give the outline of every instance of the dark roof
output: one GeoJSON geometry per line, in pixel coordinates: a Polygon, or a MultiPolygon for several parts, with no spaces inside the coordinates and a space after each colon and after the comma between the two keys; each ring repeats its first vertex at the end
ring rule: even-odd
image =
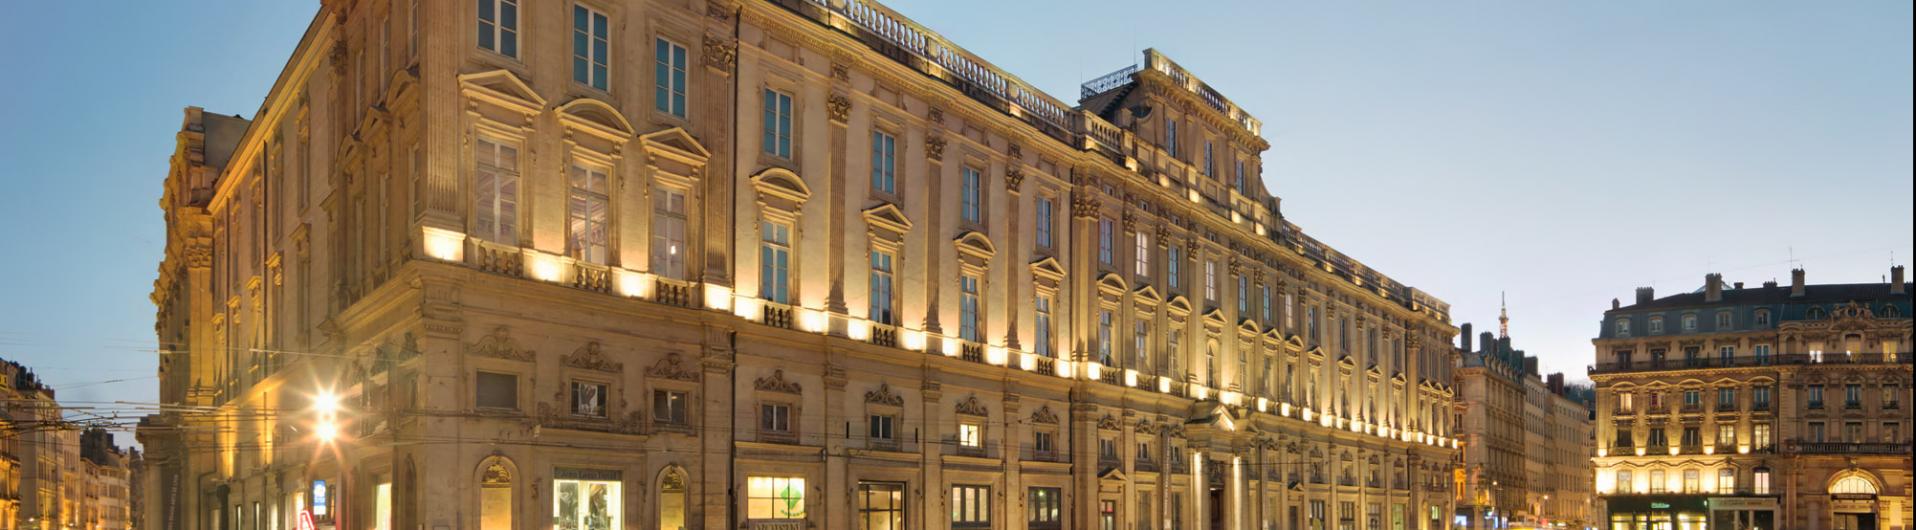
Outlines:
{"type": "Polygon", "coordinates": [[[1805,295],[1799,298],[1790,297],[1791,287],[1787,285],[1765,286],[1740,289],[1723,289],[1721,302],[1708,303],[1704,301],[1705,293],[1701,291],[1678,294],[1655,299],[1649,302],[1622,306],[1615,311],[1721,306],[1843,303],[1854,301],[1907,300],[1910,285],[1906,284],[1904,294],[1891,294],[1889,283],[1857,283],[1849,284],[1805,285],[1805,295]]]}

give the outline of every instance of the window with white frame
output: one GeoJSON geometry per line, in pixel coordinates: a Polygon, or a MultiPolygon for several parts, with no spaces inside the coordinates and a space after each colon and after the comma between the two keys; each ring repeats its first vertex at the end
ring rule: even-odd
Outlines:
{"type": "Polygon", "coordinates": [[[682,119],[687,117],[687,51],[685,47],[663,38],[656,38],[655,43],[654,102],[656,111],[682,119]]]}
{"type": "Polygon", "coordinates": [[[872,134],[871,157],[871,186],[874,191],[886,194],[895,194],[896,151],[895,137],[883,131],[874,130],[872,134]]]}
{"type": "Polygon", "coordinates": [[[608,89],[609,66],[609,25],[606,13],[576,2],[573,7],[572,37],[573,41],[573,78],[575,82],[602,91],[608,89]]]}
{"type": "Polygon", "coordinates": [[[785,159],[792,159],[793,113],[792,95],[770,88],[763,90],[763,118],[761,148],[765,154],[785,159]]]}
{"type": "Polygon", "coordinates": [[[1035,204],[1036,243],[1040,249],[1051,249],[1054,245],[1054,238],[1055,200],[1048,196],[1040,196],[1035,204]]]}
{"type": "Polygon", "coordinates": [[[1734,468],[1720,468],[1718,472],[1716,491],[1720,493],[1732,493],[1735,489],[1735,484],[1736,472],[1734,468]]]}
{"type": "Polygon", "coordinates": [[[1114,316],[1110,310],[1100,310],[1097,333],[1098,345],[1097,343],[1098,362],[1106,366],[1115,366],[1112,351],[1114,316]]]}
{"type": "Polygon", "coordinates": [[[1716,329],[1720,331],[1725,330],[1729,330],[1733,325],[1733,318],[1732,313],[1725,311],[1721,311],[1716,314],[1716,329]]]}
{"type": "Polygon", "coordinates": [[[874,322],[887,325],[895,325],[896,321],[893,291],[893,252],[874,249],[870,255],[870,299],[869,318],[874,322]]]}
{"type": "Polygon", "coordinates": [[[792,425],[792,406],[786,403],[778,402],[761,402],[759,418],[759,431],[764,434],[788,435],[793,432],[792,425]]]}
{"type": "Polygon", "coordinates": [[[511,245],[518,244],[517,228],[519,185],[519,151],[517,145],[481,136],[474,147],[475,166],[474,177],[474,236],[492,242],[511,245]]]}
{"type": "Polygon", "coordinates": [[[1658,334],[1663,332],[1663,317],[1659,316],[1651,316],[1648,321],[1648,332],[1652,334],[1658,334]]]}
{"type": "Polygon", "coordinates": [[[610,210],[607,171],[602,167],[575,162],[572,166],[569,177],[568,223],[567,228],[568,254],[578,260],[595,264],[606,264],[609,256],[608,247],[608,232],[610,210]]]}
{"type": "Polygon", "coordinates": [[[1100,217],[1098,223],[1098,256],[1100,264],[1108,266],[1114,262],[1115,231],[1115,224],[1110,218],[1100,217]]]}
{"type": "Polygon", "coordinates": [[[957,441],[958,445],[963,448],[982,448],[984,443],[984,426],[981,419],[965,419],[958,424],[957,441]]]}
{"type": "Polygon", "coordinates": [[[970,223],[981,223],[983,219],[982,214],[983,188],[982,175],[978,168],[967,165],[961,168],[961,188],[960,192],[961,206],[961,220],[970,223]]]}
{"type": "Polygon", "coordinates": [[[1149,247],[1149,235],[1143,231],[1139,231],[1134,235],[1135,245],[1135,259],[1134,274],[1141,277],[1149,276],[1150,272],[1150,259],[1151,253],[1149,247]]]}
{"type": "Polygon", "coordinates": [[[686,279],[687,198],[683,190],[660,186],[653,189],[652,198],[653,205],[650,250],[651,272],[661,277],[673,279],[686,279]]]}
{"type": "Polygon", "coordinates": [[[518,58],[518,31],[519,19],[518,0],[478,0],[477,34],[479,47],[507,57],[518,58]]]}
{"type": "Polygon", "coordinates": [[[1216,262],[1207,260],[1204,264],[1204,275],[1205,301],[1215,303],[1218,298],[1216,266],[1216,262]]]}
{"type": "Polygon", "coordinates": [[[791,228],[789,224],[765,219],[761,224],[760,267],[760,298],[780,304],[790,304],[791,228]]]}
{"type": "Polygon", "coordinates": [[[968,273],[961,275],[959,279],[960,293],[960,339],[972,342],[978,342],[982,340],[982,334],[979,325],[981,310],[979,296],[979,287],[980,277],[975,274],[968,273]]]}
{"type": "Polygon", "coordinates": [[[1694,332],[1697,328],[1697,318],[1695,314],[1686,314],[1681,317],[1682,325],[1682,330],[1685,332],[1694,332]]]}
{"type": "Polygon", "coordinates": [[[1038,293],[1034,299],[1035,313],[1034,339],[1036,343],[1034,348],[1037,355],[1048,358],[1055,357],[1053,343],[1053,318],[1052,307],[1053,295],[1046,293],[1038,293]]]}

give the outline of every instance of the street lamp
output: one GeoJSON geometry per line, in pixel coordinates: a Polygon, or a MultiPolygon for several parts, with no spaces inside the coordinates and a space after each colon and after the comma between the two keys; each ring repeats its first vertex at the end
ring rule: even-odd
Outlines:
{"type": "Polygon", "coordinates": [[[340,409],[340,399],[331,389],[322,389],[312,398],[311,411],[314,416],[314,436],[319,442],[331,445],[339,436],[338,413],[340,409]]]}

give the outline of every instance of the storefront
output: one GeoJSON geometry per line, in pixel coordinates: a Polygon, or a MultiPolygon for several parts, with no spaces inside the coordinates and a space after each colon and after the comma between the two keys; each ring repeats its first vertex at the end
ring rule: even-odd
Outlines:
{"type": "Polygon", "coordinates": [[[1660,495],[1640,497],[1612,497],[1608,499],[1609,530],[1709,530],[1709,498],[1701,496],[1660,495]]]}
{"type": "Polygon", "coordinates": [[[1708,500],[1710,512],[1711,530],[1776,530],[1778,503],[1776,497],[1715,497],[1708,500]]]}

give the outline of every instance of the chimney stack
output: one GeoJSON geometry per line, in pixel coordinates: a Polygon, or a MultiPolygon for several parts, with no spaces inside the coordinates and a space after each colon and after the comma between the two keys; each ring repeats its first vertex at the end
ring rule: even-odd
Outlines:
{"type": "Polygon", "coordinates": [[[1720,273],[1710,273],[1706,274],[1705,299],[1705,303],[1715,303],[1722,301],[1722,277],[1720,273]]]}
{"type": "Polygon", "coordinates": [[[1891,293],[1897,295],[1906,294],[1904,267],[1901,265],[1891,266],[1891,293]]]}
{"type": "Polygon", "coordinates": [[[1612,302],[1612,310],[1620,309],[1620,300],[1613,297],[1612,302]]]}
{"type": "Polygon", "coordinates": [[[1792,271],[1792,282],[1790,294],[1790,298],[1799,298],[1805,296],[1806,292],[1805,279],[1805,270],[1801,268],[1794,268],[1792,271]]]}
{"type": "Polygon", "coordinates": [[[1499,353],[1497,349],[1497,342],[1493,333],[1486,331],[1479,334],[1480,347],[1482,352],[1495,353],[1499,353]]]}
{"type": "Polygon", "coordinates": [[[1460,340],[1461,338],[1461,351],[1465,352],[1469,352],[1473,351],[1473,338],[1472,331],[1474,326],[1470,323],[1463,323],[1461,326],[1460,340]]]}
{"type": "Polygon", "coordinates": [[[1548,375],[1546,381],[1548,387],[1552,393],[1560,396],[1564,395],[1565,381],[1565,377],[1563,373],[1559,372],[1548,375]]]}
{"type": "Polygon", "coordinates": [[[1744,282],[1734,282],[1733,289],[1740,290],[1744,289],[1744,282]]]}
{"type": "Polygon", "coordinates": [[[1638,287],[1636,290],[1636,304],[1645,304],[1654,300],[1654,287],[1638,287]]]}
{"type": "Polygon", "coordinates": [[[1776,288],[1779,284],[1774,280],[1769,280],[1771,281],[1766,281],[1762,284],[1764,288],[1776,288]]]}

